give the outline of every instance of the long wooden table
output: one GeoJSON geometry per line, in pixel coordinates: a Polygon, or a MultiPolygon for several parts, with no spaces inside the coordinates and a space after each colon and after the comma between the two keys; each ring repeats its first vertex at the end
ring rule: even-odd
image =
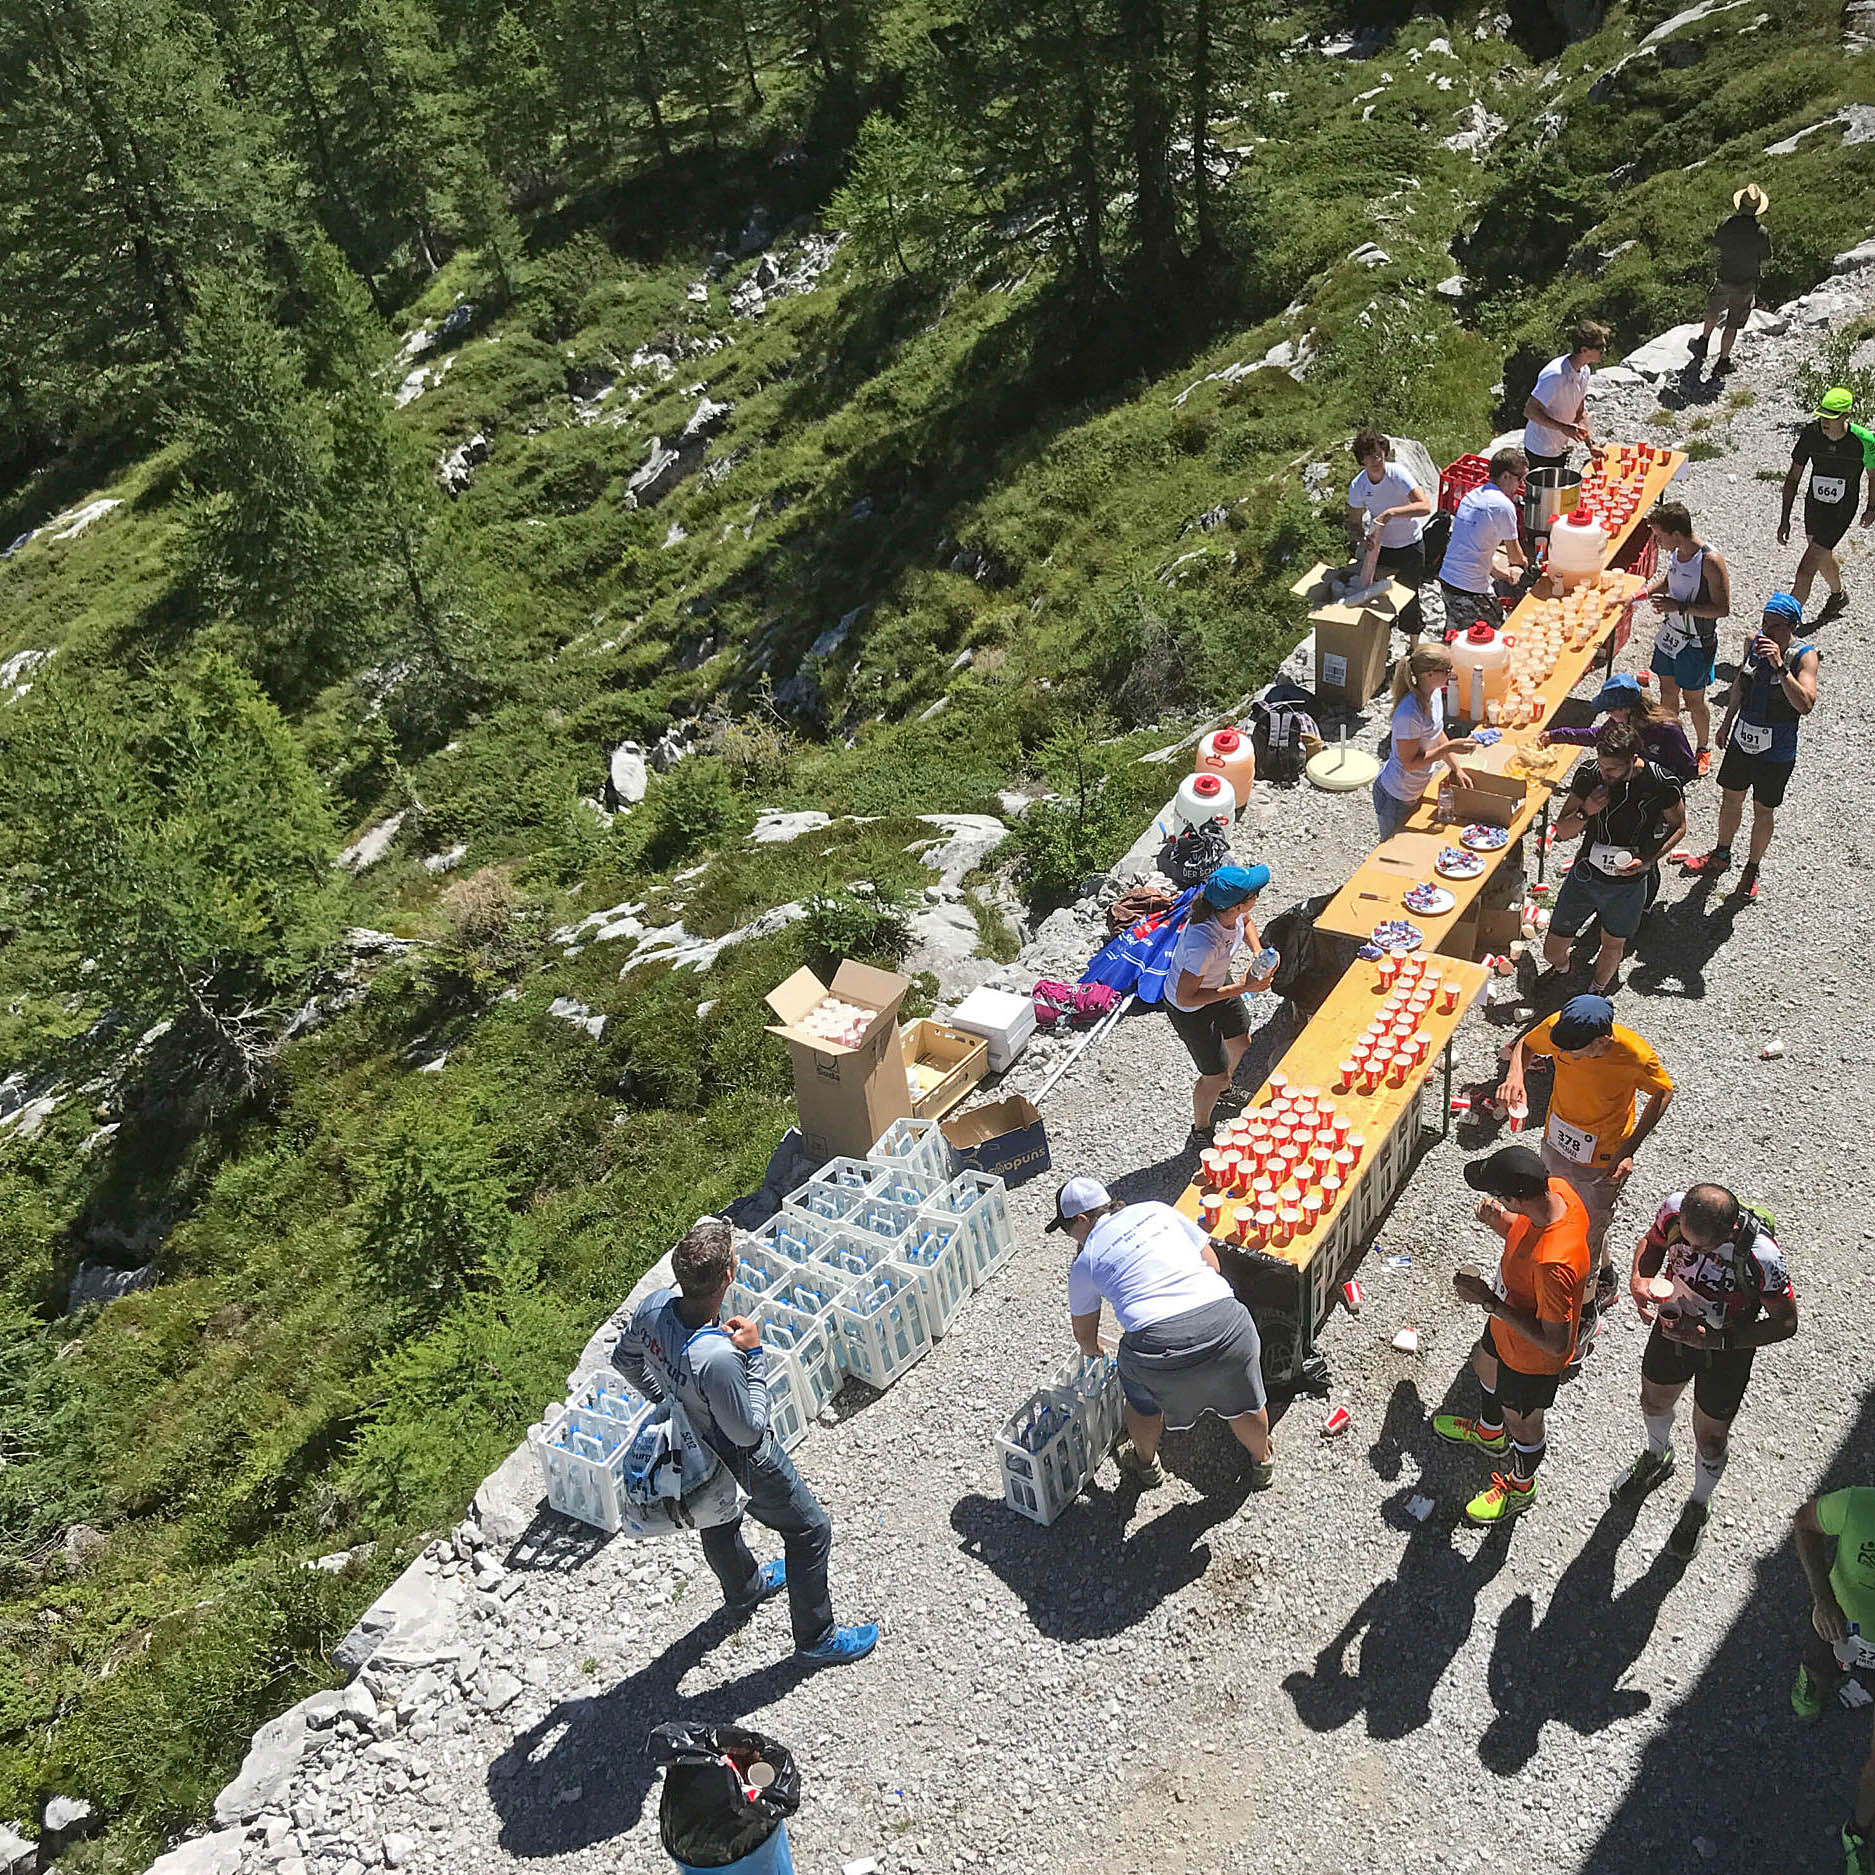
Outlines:
{"type": "MultiPolygon", "coordinates": [[[[1485,987],[1487,968],[1465,960],[1438,958],[1436,968],[1460,988],[1456,1008],[1448,1014],[1430,1011],[1418,1031],[1428,1042],[1427,1056],[1407,1076],[1402,1087],[1331,1096],[1368,1143],[1338,1200],[1306,1237],[1279,1249],[1256,1251],[1230,1244],[1220,1232],[1219,1262],[1259,1324],[1265,1378],[1275,1385],[1296,1379],[1345,1282],[1365,1256],[1376,1227],[1411,1172],[1420,1145],[1422,1093],[1436,1060],[1442,1064],[1445,1088],[1442,1109],[1449,1107],[1452,1036],[1485,987]]],[[[1292,1086],[1314,1086],[1331,1093],[1342,1061],[1383,998],[1373,965],[1358,962],[1341,980],[1277,1065],[1292,1086]]],[[[1179,1196],[1177,1209],[1196,1220],[1204,1187],[1200,1176],[1179,1196]]],[[[1272,1098],[1267,1080],[1256,1094],[1251,1111],[1272,1098]]]]}

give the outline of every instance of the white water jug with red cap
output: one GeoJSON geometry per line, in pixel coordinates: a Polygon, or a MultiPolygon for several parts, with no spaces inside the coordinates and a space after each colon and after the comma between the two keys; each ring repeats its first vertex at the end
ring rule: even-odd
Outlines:
{"type": "Polygon", "coordinates": [[[1247,803],[1256,773],[1253,742],[1250,735],[1231,725],[1208,733],[1200,739],[1194,764],[1194,773],[1211,772],[1222,776],[1230,785],[1238,803],[1247,803]]]}
{"type": "Polygon", "coordinates": [[[1467,722],[1475,725],[1485,721],[1487,704],[1494,701],[1501,703],[1509,692],[1511,653],[1502,633],[1481,620],[1460,633],[1449,648],[1453,668],[1446,685],[1446,714],[1448,723],[1467,722]]]}
{"type": "Polygon", "coordinates": [[[1565,590],[1601,572],[1609,537],[1591,511],[1581,506],[1554,522],[1550,532],[1547,561],[1547,572],[1555,584],[1565,590]]]}
{"type": "Polygon", "coordinates": [[[1230,820],[1236,809],[1236,797],[1230,783],[1217,773],[1208,770],[1188,776],[1179,787],[1174,809],[1175,816],[1184,826],[1195,827],[1216,819],[1230,820]]]}

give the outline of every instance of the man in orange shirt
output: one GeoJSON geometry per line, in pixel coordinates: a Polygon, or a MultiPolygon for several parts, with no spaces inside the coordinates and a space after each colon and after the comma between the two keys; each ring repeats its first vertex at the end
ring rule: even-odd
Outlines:
{"type": "Polygon", "coordinates": [[[1590,1250],[1599,1269],[1593,1307],[1582,1325],[1585,1351],[1591,1343],[1596,1316],[1613,1306],[1620,1284],[1605,1245],[1618,1199],[1634,1169],[1634,1156],[1671,1105],[1675,1085],[1655,1050],[1640,1034],[1616,1022],[1613,1004],[1605,997],[1585,994],[1570,998],[1557,1013],[1533,1026],[1513,1047],[1500,1097],[1510,1109],[1527,1109],[1526,1065],[1531,1057],[1550,1056],[1554,1063],[1554,1077],[1540,1153],[1547,1171],[1570,1184],[1588,1214],[1590,1250]]]}
{"type": "Polygon", "coordinates": [[[1440,1414],[1431,1423],[1439,1437],[1511,1459],[1510,1472],[1493,1474],[1490,1486],[1466,1505],[1466,1516],[1479,1525],[1506,1522],[1533,1506],[1537,1496],[1536,1472],[1545,1452],[1545,1412],[1574,1353],[1582,1302],[1591,1267],[1587,1213],[1566,1180],[1550,1178],[1539,1156],[1527,1146],[1510,1146],[1466,1167],[1466,1181],[1483,1194],[1476,1216],[1504,1240],[1496,1284],[1469,1270],[1454,1272],[1453,1286],[1460,1299],[1485,1310],[1489,1318],[1470,1360],[1483,1394],[1477,1418],[1440,1414]]]}

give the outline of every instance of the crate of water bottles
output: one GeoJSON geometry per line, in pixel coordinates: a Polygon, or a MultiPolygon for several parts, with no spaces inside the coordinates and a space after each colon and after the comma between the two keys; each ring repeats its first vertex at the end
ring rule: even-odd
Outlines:
{"type": "Polygon", "coordinates": [[[868,1195],[869,1199],[884,1201],[909,1208],[914,1212],[923,1211],[945,1188],[946,1180],[894,1166],[880,1170],[880,1181],[868,1195]]]}
{"type": "Polygon", "coordinates": [[[1112,1449],[1123,1425],[1123,1397],[1116,1358],[1104,1353],[1091,1359],[1077,1351],[1056,1369],[1043,1390],[1079,1417],[1087,1432],[1092,1470],[1097,1470],[1103,1457],[1112,1449]]]}
{"type": "Polygon", "coordinates": [[[592,1376],[563,1404],[550,1410],[541,1426],[530,1428],[527,1437],[541,1467],[548,1502],[555,1510],[612,1533],[622,1528],[623,1475],[632,1428],[648,1403],[614,1374],[592,1376]]]}
{"type": "MultiPolygon", "coordinates": [[[[779,1295],[757,1301],[744,1311],[759,1323],[763,1347],[771,1352],[778,1350],[793,1363],[800,1380],[804,1420],[811,1420],[830,1403],[842,1384],[838,1331],[831,1296],[823,1308],[813,1311],[794,1306],[779,1295]]],[[[801,1296],[799,1285],[782,1293],[801,1296]]]]}
{"type": "Polygon", "coordinates": [[[831,1222],[784,1209],[753,1232],[737,1232],[738,1250],[757,1249],[791,1264],[805,1264],[813,1260],[816,1251],[839,1226],[831,1222]]]}
{"type": "Polygon", "coordinates": [[[841,1226],[859,1209],[865,1198],[864,1190],[838,1184],[810,1181],[784,1198],[782,1215],[810,1223],[841,1226]]]}
{"type": "Polygon", "coordinates": [[[936,1120],[908,1118],[895,1120],[874,1144],[867,1157],[875,1164],[890,1165],[942,1183],[950,1178],[952,1169],[952,1150],[936,1120]]]}
{"type": "Polygon", "coordinates": [[[888,1259],[851,1287],[833,1306],[839,1335],[841,1363],[845,1371],[881,1391],[890,1386],[931,1349],[932,1337],[920,1298],[917,1277],[888,1259]]]}
{"type": "Polygon", "coordinates": [[[919,1206],[897,1203],[877,1195],[868,1195],[842,1225],[843,1234],[870,1245],[880,1246],[889,1253],[908,1236],[919,1217],[919,1206]]]}
{"type": "Polygon", "coordinates": [[[792,1450],[805,1438],[818,1407],[813,1404],[813,1390],[792,1344],[792,1336],[771,1319],[770,1304],[761,1304],[752,1315],[760,1330],[771,1433],[784,1450],[792,1450]]]}
{"type": "Polygon", "coordinates": [[[808,1185],[829,1185],[864,1194],[877,1190],[890,1167],[868,1159],[836,1156],[823,1164],[809,1176],[808,1185]]]}
{"type": "Polygon", "coordinates": [[[1083,1416],[1049,1388],[1031,1395],[1007,1422],[997,1440],[1005,1500],[1009,1507],[1035,1522],[1048,1526],[1079,1494],[1092,1476],[1094,1458],[1083,1416]]]}
{"type": "Polygon", "coordinates": [[[947,1183],[923,1207],[924,1217],[952,1217],[962,1226],[972,1288],[979,1288],[1014,1254],[1015,1242],[1003,1179],[987,1174],[968,1170],[947,1183]]]}
{"type": "Polygon", "coordinates": [[[964,1230],[959,1219],[941,1214],[921,1213],[896,1248],[894,1261],[915,1277],[931,1338],[940,1339],[946,1334],[972,1293],[964,1230]]]}

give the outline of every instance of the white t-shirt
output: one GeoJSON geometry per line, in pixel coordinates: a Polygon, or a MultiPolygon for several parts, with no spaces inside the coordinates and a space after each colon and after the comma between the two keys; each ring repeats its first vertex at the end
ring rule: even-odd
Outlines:
{"type": "MultiPolygon", "coordinates": [[[[1499,545],[1519,538],[1519,518],[1516,506],[1494,482],[1487,482],[1464,497],[1453,519],[1449,541],[1439,575],[1443,582],[1461,591],[1482,595],[1492,591],[1492,558],[1499,545]]],[[[1463,627],[1468,621],[1451,621],[1463,627]]]]}
{"type": "Polygon", "coordinates": [[[1197,976],[1202,987],[1213,990],[1229,980],[1230,965],[1241,938],[1241,925],[1233,914],[1218,917],[1191,918],[1176,941],[1166,978],[1165,995],[1174,1007],[1186,1012],[1188,1006],[1178,1000],[1177,987],[1181,974],[1188,972],[1197,976]]]}
{"type": "MultiPolygon", "coordinates": [[[[1348,507],[1373,515],[1412,502],[1415,486],[1409,474],[1397,463],[1389,460],[1380,483],[1372,482],[1364,468],[1353,478],[1348,493],[1348,507]]],[[[1381,545],[1388,548],[1404,548],[1419,540],[1426,528],[1428,516],[1416,516],[1387,521],[1381,529],[1381,545]]]]}
{"type": "Polygon", "coordinates": [[[1203,1262],[1200,1253],[1208,1240],[1199,1226],[1166,1204],[1143,1201],[1100,1220],[1070,1267],[1068,1282],[1069,1309],[1074,1317],[1095,1314],[1103,1300],[1111,1307],[1122,1333],[1130,1333],[1234,1295],[1228,1282],[1203,1262]]]}
{"type": "Polygon", "coordinates": [[[1416,739],[1421,746],[1445,727],[1445,694],[1442,688],[1434,691],[1429,711],[1422,706],[1416,694],[1409,691],[1394,708],[1391,719],[1391,750],[1380,776],[1381,785],[1399,801],[1418,801],[1438,764],[1436,758],[1407,763],[1400,751],[1401,738],[1416,739]]]}
{"type": "MultiPolygon", "coordinates": [[[[1532,394],[1538,403],[1568,421],[1579,424],[1586,404],[1587,388],[1591,374],[1589,366],[1572,366],[1568,354],[1549,362],[1540,374],[1532,394]]],[[[1529,418],[1523,436],[1523,447],[1527,453],[1553,456],[1565,453],[1574,439],[1544,423],[1529,418]]]]}

